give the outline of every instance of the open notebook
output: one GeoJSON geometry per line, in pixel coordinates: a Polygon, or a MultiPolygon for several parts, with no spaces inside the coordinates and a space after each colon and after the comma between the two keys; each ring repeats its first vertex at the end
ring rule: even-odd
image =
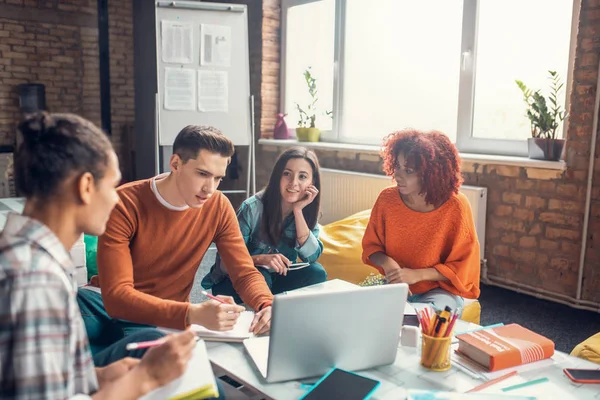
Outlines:
{"type": "Polygon", "coordinates": [[[206,347],[204,341],[198,341],[188,365],[187,369],[183,376],[174,381],[143,396],[140,400],[191,400],[204,399],[218,397],[218,390],[213,372],[208,357],[206,347]]]}
{"type": "Polygon", "coordinates": [[[210,330],[200,325],[192,325],[191,329],[196,333],[199,338],[209,341],[240,342],[246,339],[253,337],[253,333],[249,332],[249,329],[254,317],[254,312],[250,311],[245,311],[240,314],[240,316],[233,329],[229,331],[216,331],[210,330]]]}

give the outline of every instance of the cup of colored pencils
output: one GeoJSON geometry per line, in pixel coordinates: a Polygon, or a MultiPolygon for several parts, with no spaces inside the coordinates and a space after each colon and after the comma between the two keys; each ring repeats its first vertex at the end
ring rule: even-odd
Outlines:
{"type": "Polygon", "coordinates": [[[452,333],[454,325],[458,316],[458,312],[453,312],[450,307],[446,307],[443,311],[437,312],[431,311],[428,307],[417,312],[417,316],[421,325],[422,335],[421,358],[421,365],[433,371],[445,371],[451,368],[451,351],[452,333]]]}

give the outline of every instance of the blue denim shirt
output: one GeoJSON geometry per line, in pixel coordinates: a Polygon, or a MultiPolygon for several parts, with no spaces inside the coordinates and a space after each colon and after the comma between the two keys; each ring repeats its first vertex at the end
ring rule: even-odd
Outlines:
{"type": "MultiPolygon", "coordinates": [[[[294,215],[289,215],[283,222],[283,236],[277,246],[265,242],[261,236],[261,227],[263,208],[262,191],[243,202],[237,212],[238,223],[246,246],[251,256],[265,254],[281,253],[292,262],[296,262],[299,258],[304,262],[313,263],[318,259],[323,251],[323,243],[318,239],[320,229],[317,223],[303,245],[299,246],[296,236],[296,229],[294,215]]],[[[206,290],[224,279],[227,274],[226,267],[217,253],[215,265],[203,280],[202,285],[206,290]]]]}
{"type": "Polygon", "coordinates": [[[243,202],[237,213],[240,229],[249,252],[252,256],[261,254],[276,253],[280,253],[294,263],[299,258],[305,262],[313,263],[319,258],[323,250],[323,244],[318,238],[320,229],[318,223],[314,228],[303,245],[299,246],[297,241],[295,220],[293,215],[289,215],[283,222],[283,235],[278,245],[274,246],[264,241],[261,234],[261,224],[263,212],[263,203],[261,199],[262,191],[243,202]]]}

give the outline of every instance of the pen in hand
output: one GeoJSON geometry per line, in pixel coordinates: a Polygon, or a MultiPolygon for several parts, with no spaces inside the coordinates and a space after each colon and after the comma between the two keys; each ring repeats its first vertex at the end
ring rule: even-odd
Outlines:
{"type": "MultiPolygon", "coordinates": [[[[128,343],[126,346],[126,350],[129,351],[154,347],[162,345],[166,340],[166,338],[160,338],[162,339],[158,339],[149,341],[140,342],[128,343]]],[[[197,337],[194,338],[196,342],[200,339],[197,337]]]]}
{"type": "Polygon", "coordinates": [[[209,298],[217,301],[223,304],[230,304],[225,301],[203,290],[201,293],[209,298]]]}

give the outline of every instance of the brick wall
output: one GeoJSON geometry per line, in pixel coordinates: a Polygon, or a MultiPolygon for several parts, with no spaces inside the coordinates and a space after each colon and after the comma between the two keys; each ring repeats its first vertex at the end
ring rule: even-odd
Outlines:
{"type": "MultiPolygon", "coordinates": [[[[509,166],[462,163],[466,184],[488,187],[488,208],[485,252],[488,260],[489,274],[552,292],[572,297],[576,296],[586,192],[588,162],[591,148],[592,130],[600,47],[600,0],[582,0],[571,96],[570,122],[567,132],[566,159],[568,167],[566,171],[547,170],[509,166]]],[[[272,136],[272,129],[279,102],[279,44],[272,38],[279,37],[279,0],[263,1],[262,49],[263,54],[261,91],[262,99],[261,134],[265,137],[272,136]]],[[[592,201],[582,296],[584,300],[600,302],[600,220],[600,162],[596,158],[592,201]]],[[[317,154],[323,167],[370,173],[381,173],[381,163],[378,155],[353,152],[318,150],[317,154]]],[[[270,146],[259,146],[257,154],[257,172],[259,187],[267,182],[270,169],[282,148],[270,146]]],[[[597,158],[600,151],[597,141],[594,145],[597,158]]]]}
{"type": "MultiPolygon", "coordinates": [[[[0,144],[15,144],[15,129],[20,117],[16,85],[30,82],[43,83],[46,87],[46,98],[48,109],[53,112],[70,112],[78,114],[100,125],[100,94],[97,17],[97,0],[67,0],[55,1],[33,0],[0,0],[0,144]]],[[[110,2],[109,17],[110,24],[111,90],[113,142],[117,150],[121,150],[124,132],[130,131],[133,123],[133,44],[130,2],[110,2]]]]}

